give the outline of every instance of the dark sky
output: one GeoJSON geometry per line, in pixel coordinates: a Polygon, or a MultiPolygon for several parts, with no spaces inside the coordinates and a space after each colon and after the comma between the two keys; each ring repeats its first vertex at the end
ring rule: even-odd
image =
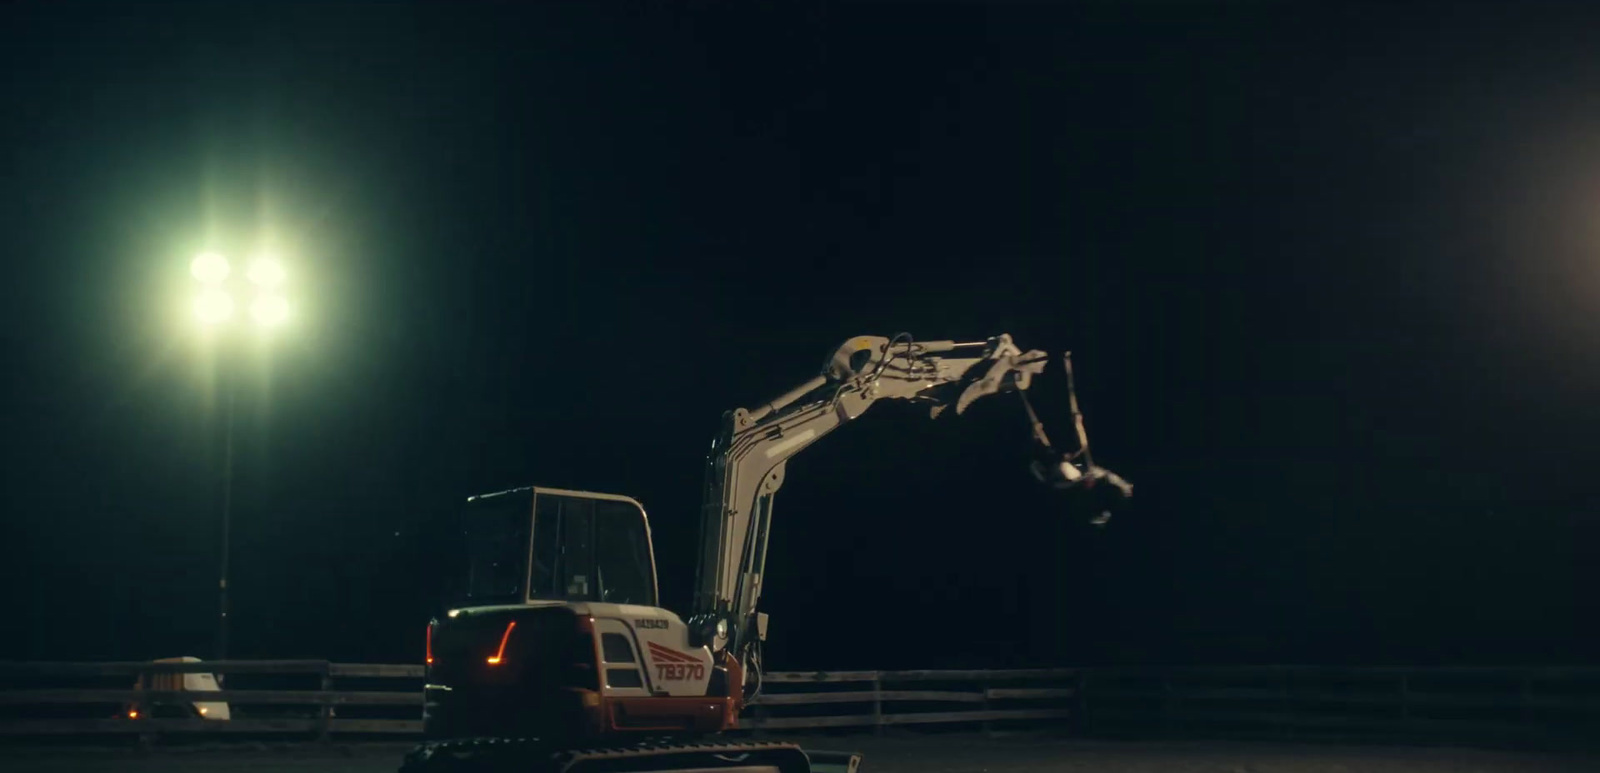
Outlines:
{"type": "MultiPolygon", "coordinates": [[[[810,377],[835,345],[856,334],[972,339],[1010,331],[1024,348],[1072,349],[1097,457],[1139,486],[1138,508],[1099,532],[1061,518],[1060,503],[1029,485],[1026,424],[1013,399],[933,422],[903,405],[882,405],[794,461],[779,499],[764,608],[772,615],[770,667],[811,668],[1122,662],[1595,662],[1600,492],[1600,27],[1568,6],[1255,3],[827,4],[9,4],[0,23],[5,161],[0,203],[0,304],[4,345],[1,658],[80,659],[209,655],[215,606],[220,433],[204,347],[185,318],[188,259],[208,246],[239,256],[270,242],[288,262],[295,319],[269,347],[244,340],[233,532],[234,656],[415,662],[440,595],[456,508],[470,494],[531,483],[633,494],[650,510],[668,605],[683,609],[692,577],[703,456],[724,410],[766,399],[810,377]]],[[[1054,368],[1034,396],[1063,439],[1066,393],[1054,368]]]]}

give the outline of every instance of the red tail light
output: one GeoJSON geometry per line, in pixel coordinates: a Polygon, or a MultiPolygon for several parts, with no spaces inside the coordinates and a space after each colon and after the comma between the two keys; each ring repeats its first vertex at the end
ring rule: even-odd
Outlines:
{"type": "Polygon", "coordinates": [[[516,624],[515,620],[509,622],[503,634],[496,654],[487,658],[487,663],[492,666],[498,665],[502,662],[506,645],[510,635],[516,624]]]}

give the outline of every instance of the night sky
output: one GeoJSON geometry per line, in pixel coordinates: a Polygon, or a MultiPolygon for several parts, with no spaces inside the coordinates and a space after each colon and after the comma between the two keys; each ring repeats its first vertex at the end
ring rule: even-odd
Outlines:
{"type": "MultiPolygon", "coordinates": [[[[222,438],[212,359],[187,314],[190,257],[207,248],[242,257],[265,245],[284,256],[295,316],[270,342],[239,338],[231,655],[417,663],[453,561],[450,538],[464,497],[526,483],[632,494],[651,514],[666,605],[684,610],[693,578],[702,462],[724,410],[759,403],[809,378],[842,340],[858,334],[974,339],[1009,331],[1022,347],[1072,351],[1096,459],[1135,482],[1138,506],[1099,531],[1075,521],[1027,475],[1028,427],[1016,399],[990,399],[958,419],[886,402],[795,459],[778,500],[764,607],[772,616],[767,665],[781,669],[1128,663],[1577,663],[1599,658],[1600,376],[1600,16],[1558,6],[1259,3],[824,4],[8,4],[0,23],[4,156],[0,211],[4,475],[0,496],[1,659],[116,659],[212,654],[222,438]]],[[[1032,391],[1057,441],[1069,437],[1059,361],[1032,391]]]]}

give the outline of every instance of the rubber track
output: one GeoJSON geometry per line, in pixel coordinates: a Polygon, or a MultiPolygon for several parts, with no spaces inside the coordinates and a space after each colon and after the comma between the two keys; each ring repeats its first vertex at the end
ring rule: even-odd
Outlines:
{"type": "Polygon", "coordinates": [[[431,742],[420,745],[409,753],[400,768],[401,773],[455,773],[459,771],[483,771],[495,773],[624,773],[663,758],[674,757],[686,758],[673,767],[714,767],[716,762],[706,759],[715,755],[754,754],[758,757],[770,757],[783,773],[807,773],[809,765],[802,749],[797,744],[780,742],[683,743],[642,743],[611,747],[575,748],[555,748],[539,739],[521,738],[490,738],[431,742]]]}

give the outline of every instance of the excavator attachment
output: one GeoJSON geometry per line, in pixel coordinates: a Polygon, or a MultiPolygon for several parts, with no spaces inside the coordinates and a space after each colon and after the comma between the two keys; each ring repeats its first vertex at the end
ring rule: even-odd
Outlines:
{"type": "Polygon", "coordinates": [[[970,404],[979,399],[1006,389],[1025,390],[1029,388],[1032,376],[1042,373],[1046,364],[1046,358],[1043,352],[1037,351],[1023,352],[1012,344],[1006,336],[992,356],[992,363],[982,377],[965,388],[956,403],[956,414],[961,415],[970,404]]]}
{"type": "Polygon", "coordinates": [[[1115,473],[1094,463],[1076,394],[1070,352],[1063,354],[1064,369],[1067,375],[1067,389],[1078,449],[1064,453],[1052,445],[1025,392],[1019,392],[1030,422],[1033,437],[1040,455],[1030,463],[1030,471],[1040,482],[1059,490],[1067,490],[1076,508],[1090,512],[1089,522],[1096,526],[1102,526],[1132,498],[1132,484],[1115,473]]]}
{"type": "Polygon", "coordinates": [[[1115,473],[1102,467],[1090,465],[1080,468],[1069,455],[1047,463],[1038,459],[1031,463],[1030,470],[1038,480],[1056,489],[1065,490],[1075,513],[1086,513],[1090,524],[1097,526],[1104,526],[1111,517],[1128,503],[1132,495],[1132,485],[1115,473]]]}

